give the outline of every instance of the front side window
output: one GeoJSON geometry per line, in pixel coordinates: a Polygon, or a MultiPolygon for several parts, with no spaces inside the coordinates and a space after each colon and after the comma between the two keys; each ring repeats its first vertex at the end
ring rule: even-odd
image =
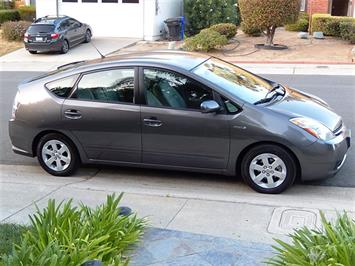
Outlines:
{"type": "Polygon", "coordinates": [[[73,75],[75,76],[70,76],[65,78],[53,81],[46,84],[47,89],[53,93],[57,96],[61,98],[65,98],[68,97],[78,77],[78,75],[73,75]]]}
{"type": "Polygon", "coordinates": [[[240,68],[234,65],[215,58],[210,59],[193,70],[194,73],[216,85],[219,86],[226,91],[234,95],[240,99],[249,103],[253,103],[265,97],[266,94],[272,89],[272,85],[267,81],[240,68]]]}
{"type": "Polygon", "coordinates": [[[155,69],[144,69],[144,88],[146,101],[147,105],[155,107],[170,107],[180,109],[200,109],[200,104],[204,101],[213,99],[213,95],[211,90],[204,87],[191,79],[176,73],[168,71],[155,69]]]}
{"type": "Polygon", "coordinates": [[[92,73],[84,75],[79,82],[76,90],[72,97],[73,98],[84,100],[89,100],[107,102],[134,103],[134,69],[116,69],[114,70],[109,70],[92,73]]]}

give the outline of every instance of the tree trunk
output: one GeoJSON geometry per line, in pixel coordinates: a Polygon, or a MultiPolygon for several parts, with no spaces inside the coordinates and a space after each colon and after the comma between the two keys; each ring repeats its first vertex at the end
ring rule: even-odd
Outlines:
{"type": "Polygon", "coordinates": [[[272,46],[274,45],[273,42],[274,37],[276,28],[276,26],[272,26],[267,28],[266,37],[267,37],[266,39],[265,46],[272,46]]]}

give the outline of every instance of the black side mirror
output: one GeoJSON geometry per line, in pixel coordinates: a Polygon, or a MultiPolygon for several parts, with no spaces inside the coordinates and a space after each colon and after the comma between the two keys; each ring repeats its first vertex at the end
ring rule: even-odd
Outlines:
{"type": "Polygon", "coordinates": [[[208,100],[203,102],[202,102],[200,106],[202,114],[203,113],[211,113],[219,111],[221,107],[220,106],[216,101],[212,100],[208,100]]]}

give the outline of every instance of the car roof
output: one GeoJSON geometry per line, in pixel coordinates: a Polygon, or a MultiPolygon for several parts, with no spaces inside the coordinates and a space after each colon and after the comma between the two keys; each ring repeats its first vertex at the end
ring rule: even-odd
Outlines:
{"type": "Polygon", "coordinates": [[[82,64],[80,64],[78,68],[84,68],[89,67],[94,65],[97,66],[106,65],[127,64],[138,65],[167,66],[173,68],[177,68],[189,71],[201,64],[212,57],[205,54],[188,52],[172,50],[158,50],[156,51],[150,51],[129,53],[106,57],[102,59],[98,59],[87,61],[82,64]]]}
{"type": "Polygon", "coordinates": [[[47,16],[39,18],[31,25],[43,24],[46,24],[55,25],[59,23],[64,20],[70,18],[67,16],[47,16]]]}

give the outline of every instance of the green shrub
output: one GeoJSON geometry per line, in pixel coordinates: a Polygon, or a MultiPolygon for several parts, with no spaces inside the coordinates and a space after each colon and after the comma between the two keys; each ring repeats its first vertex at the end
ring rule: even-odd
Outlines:
{"type": "Polygon", "coordinates": [[[10,254],[13,246],[15,244],[19,244],[21,239],[21,235],[26,232],[29,228],[29,227],[21,225],[4,223],[5,224],[0,224],[0,256],[4,254],[10,254]]]}
{"type": "Polygon", "coordinates": [[[4,265],[40,265],[72,266],[81,265],[86,261],[96,259],[102,261],[104,265],[126,265],[129,259],[125,256],[127,251],[132,248],[132,244],[136,243],[142,235],[145,224],[145,220],[139,219],[134,215],[124,216],[118,214],[120,210],[118,205],[123,194],[118,197],[111,195],[107,196],[107,202],[93,209],[81,204],[77,207],[72,206],[72,200],[57,205],[54,200],[49,200],[48,205],[42,212],[38,209],[36,214],[30,217],[33,230],[26,231],[22,236],[21,243],[13,248],[12,254],[2,257],[4,265]]]}
{"type": "Polygon", "coordinates": [[[343,40],[351,41],[350,42],[351,44],[355,44],[355,22],[352,22],[348,21],[346,22],[341,22],[339,23],[340,35],[343,40]]]}
{"type": "Polygon", "coordinates": [[[29,21],[33,22],[36,17],[36,10],[35,6],[22,6],[17,9],[20,15],[21,20],[29,21]]]}
{"type": "Polygon", "coordinates": [[[266,37],[265,46],[272,46],[275,32],[277,27],[284,26],[282,25],[293,23],[298,19],[300,7],[300,1],[298,0],[239,0],[239,6],[241,14],[242,19],[245,27],[251,29],[258,29],[266,33],[266,37]]]}
{"type": "Polygon", "coordinates": [[[8,21],[16,21],[20,20],[20,15],[18,11],[16,10],[0,10],[0,25],[5,22],[8,21]]]}
{"type": "Polygon", "coordinates": [[[285,29],[288,31],[306,32],[308,31],[309,21],[305,19],[299,19],[296,23],[290,24],[285,25],[285,29]]]}
{"type": "Polygon", "coordinates": [[[329,36],[340,37],[340,31],[339,24],[342,22],[355,22],[355,18],[350,17],[332,16],[328,14],[314,14],[312,17],[312,23],[311,28],[312,32],[323,32],[325,36],[329,36]]]}
{"type": "Polygon", "coordinates": [[[262,31],[259,29],[249,25],[243,22],[241,24],[242,31],[246,34],[253,37],[257,37],[261,35],[262,31]]]}
{"type": "Polygon", "coordinates": [[[309,14],[305,12],[300,12],[298,18],[299,19],[304,19],[309,21],[309,14]]]}
{"type": "Polygon", "coordinates": [[[234,37],[237,33],[237,27],[235,24],[229,23],[220,23],[218,24],[213,25],[209,28],[211,29],[215,31],[216,31],[222,35],[226,36],[228,40],[234,37]]]}
{"type": "Polygon", "coordinates": [[[321,213],[321,217],[323,229],[311,230],[306,227],[295,231],[291,236],[292,244],[289,244],[280,240],[276,240],[279,246],[272,246],[277,252],[276,256],[270,259],[267,263],[274,266],[295,265],[317,265],[321,266],[326,265],[333,266],[337,265],[346,266],[351,266],[355,265],[355,221],[350,218],[344,213],[343,215],[339,215],[336,221],[332,224],[327,221],[323,213],[321,213]]]}
{"type": "Polygon", "coordinates": [[[30,22],[26,21],[9,21],[2,24],[2,33],[4,38],[9,41],[19,41],[23,40],[24,36],[25,33],[27,29],[31,24],[30,22]]]}
{"type": "Polygon", "coordinates": [[[228,41],[226,37],[215,31],[211,29],[204,29],[198,34],[192,37],[186,39],[184,43],[183,48],[188,51],[204,51],[206,52],[211,50],[212,49],[219,48],[228,43],[228,41]]]}
{"type": "Polygon", "coordinates": [[[212,25],[220,23],[231,23],[236,25],[239,24],[240,18],[238,9],[235,5],[237,0],[184,0],[184,15],[186,19],[186,34],[189,36],[194,35],[198,33],[203,29],[210,27],[212,25]]]}

